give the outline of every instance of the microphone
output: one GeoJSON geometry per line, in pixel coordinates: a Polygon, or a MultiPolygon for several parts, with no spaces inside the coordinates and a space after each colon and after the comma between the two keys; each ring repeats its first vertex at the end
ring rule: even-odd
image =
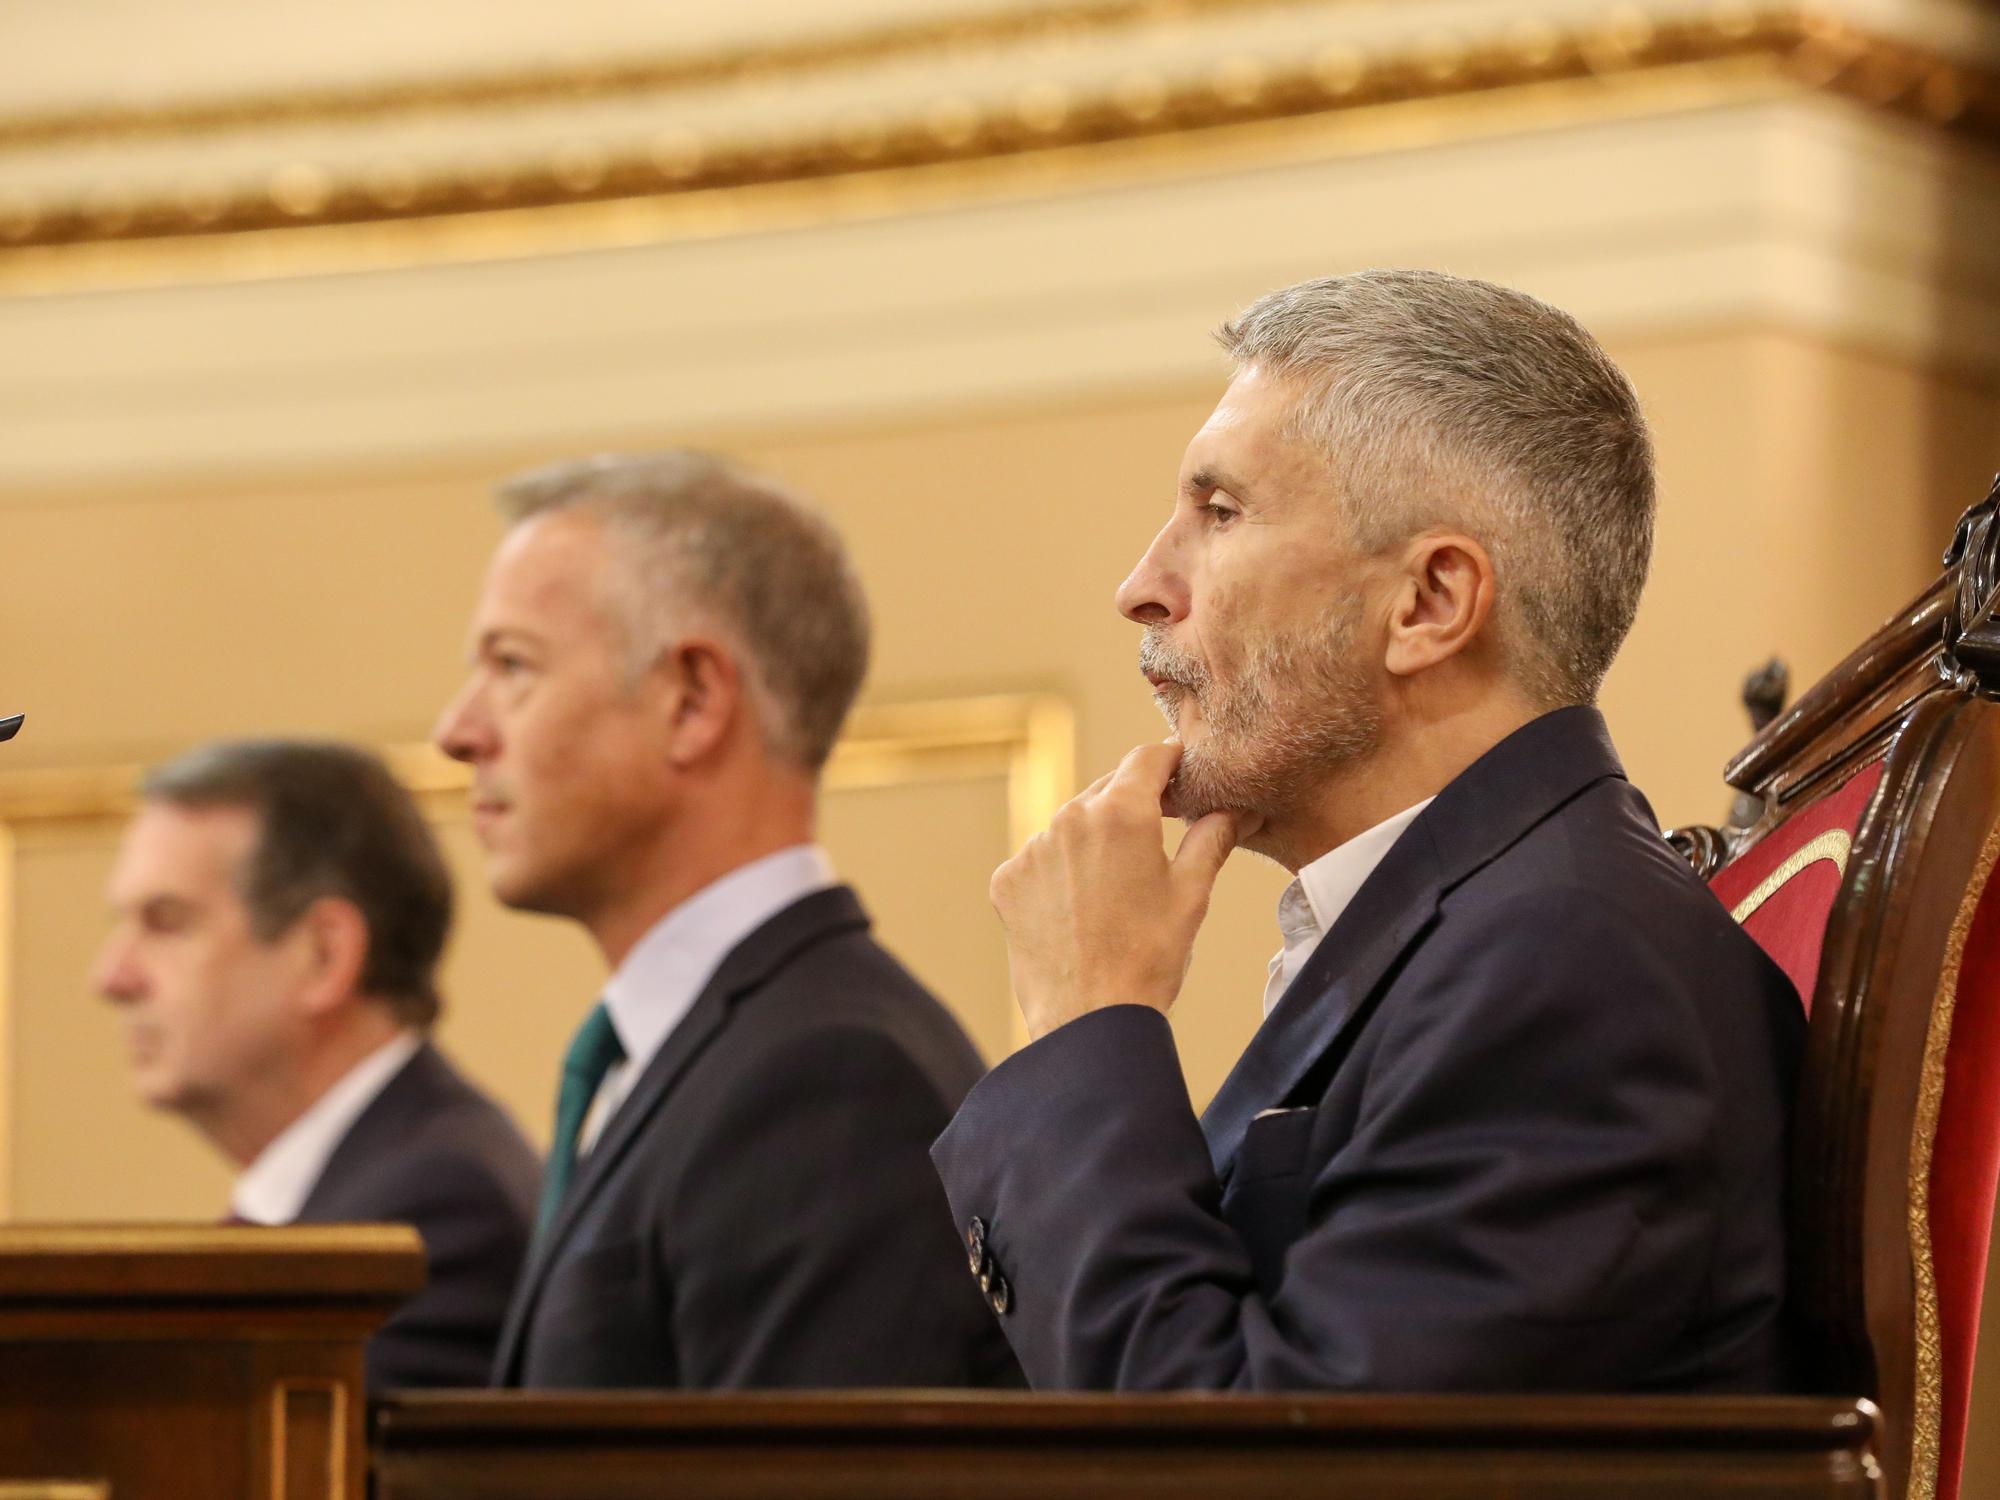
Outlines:
{"type": "Polygon", "coordinates": [[[0,719],[0,742],[12,739],[20,730],[24,722],[25,715],[19,713],[0,719]]]}

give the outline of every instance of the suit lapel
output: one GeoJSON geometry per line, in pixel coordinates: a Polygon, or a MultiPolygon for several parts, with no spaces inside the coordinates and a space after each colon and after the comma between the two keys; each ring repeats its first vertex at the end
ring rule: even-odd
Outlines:
{"type": "Polygon", "coordinates": [[[544,1276],[587,1205],[602,1191],[651,1118],[743,998],[758,989],[805,950],[841,932],[867,929],[869,920],[851,887],[839,886],[808,895],[771,917],[724,958],[696,1001],[647,1064],[644,1073],[607,1122],[580,1167],[547,1234],[536,1240],[510,1308],[495,1358],[503,1383],[511,1382],[524,1333],[544,1276]]]}
{"type": "Polygon", "coordinates": [[[1367,998],[1435,914],[1439,889],[1436,860],[1421,816],[1391,849],[1323,939],[1222,1084],[1201,1120],[1217,1174],[1226,1178],[1246,1128],[1258,1112],[1281,1102],[1309,1069],[1340,1044],[1365,1013],[1367,998]]]}
{"type": "Polygon", "coordinates": [[[1444,895],[1593,783],[1624,775],[1601,717],[1593,707],[1569,707],[1546,714],[1515,731],[1447,785],[1396,842],[1328,932],[1215,1095],[1201,1122],[1218,1176],[1227,1177],[1246,1129],[1259,1111],[1280,1105],[1305,1075],[1345,1044],[1368,1013],[1377,989],[1434,917],[1444,895]]]}
{"type": "Polygon", "coordinates": [[[385,1152],[393,1152],[412,1114],[420,1114],[449,1068],[432,1044],[426,1039],[352,1122],[328,1156],[298,1212],[297,1222],[318,1222],[324,1200],[357,1170],[365,1174],[385,1152]]]}

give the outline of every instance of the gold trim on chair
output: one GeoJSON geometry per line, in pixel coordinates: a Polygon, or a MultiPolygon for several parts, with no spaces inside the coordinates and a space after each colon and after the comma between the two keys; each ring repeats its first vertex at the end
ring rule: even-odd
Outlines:
{"type": "Polygon", "coordinates": [[[1812,865],[1827,860],[1835,865],[1837,876],[1843,876],[1850,856],[1852,839],[1848,831],[1835,829],[1818,835],[1789,856],[1732,909],[1731,916],[1739,924],[1745,922],[1784,886],[1812,865]]]}
{"type": "Polygon", "coordinates": [[[1930,1178],[1935,1136],[1946,1084],[1946,1066],[1963,952],[1988,882],[2000,858],[2000,827],[1997,823],[1988,833],[1949,932],[1937,990],[1932,1000],[1910,1148],[1908,1223],[1914,1282],[1915,1368],[1910,1470],[1904,1500],[1932,1500],[1936,1489],[1941,1451],[1942,1395],[1942,1353],[1940,1315],[1929,1222],[1930,1178]]]}

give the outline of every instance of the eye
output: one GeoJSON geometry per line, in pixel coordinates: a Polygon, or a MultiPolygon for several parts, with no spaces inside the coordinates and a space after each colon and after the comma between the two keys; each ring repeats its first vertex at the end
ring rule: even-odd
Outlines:
{"type": "Polygon", "coordinates": [[[1197,510],[1206,519],[1218,525],[1224,524],[1238,517],[1240,513],[1232,507],[1211,500],[1198,505],[1197,510]]]}
{"type": "Polygon", "coordinates": [[[175,901],[156,901],[145,904],[140,913],[140,927],[149,934],[170,935],[187,931],[193,924],[193,913],[185,904],[175,901]]]}

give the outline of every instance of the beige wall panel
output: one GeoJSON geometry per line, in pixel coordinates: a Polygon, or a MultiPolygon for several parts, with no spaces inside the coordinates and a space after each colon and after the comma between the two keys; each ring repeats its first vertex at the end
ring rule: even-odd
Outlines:
{"type": "Polygon", "coordinates": [[[1009,834],[1005,787],[997,780],[838,790],[828,795],[822,835],[840,873],[860,890],[881,938],[924,984],[953,1010],[989,1064],[1006,1055],[1017,1043],[1017,1017],[1009,986],[1004,942],[985,895],[992,868],[1008,850],[1009,834]]]}
{"type": "Polygon", "coordinates": [[[9,586],[0,596],[0,636],[13,644],[5,690],[33,708],[33,726],[9,766],[131,760],[205,736],[259,732],[342,734],[380,742],[422,738],[458,675],[469,608],[496,528],[475,483],[413,484],[378,480],[336,484],[308,481],[191,492],[168,487],[6,512],[0,520],[0,555],[12,560],[9,586]]]}
{"type": "Polygon", "coordinates": [[[21,1219],[221,1219],[227,1212],[230,1174],[202,1141],[177,1120],[153,1113],[134,1099],[128,1082],[118,1022],[111,1007],[91,995],[85,978],[105,929],[103,890],[120,827],[113,821],[62,824],[24,830],[16,837],[14,957],[10,974],[7,1155],[13,1217],[21,1219]]]}
{"type": "Polygon", "coordinates": [[[484,881],[482,852],[461,807],[433,818],[458,891],[454,929],[444,968],[445,1011],[438,1038],[459,1066],[496,1095],[539,1150],[545,1150],[552,1125],[560,1061],[575,1030],[598,997],[606,973],[597,949],[574,923],[506,910],[489,894],[484,881]]]}
{"type": "Polygon", "coordinates": [[[1788,333],[1630,343],[1613,349],[1637,385],[1654,425],[1662,471],[1659,527],[1652,576],[1633,634],[1607,683],[1603,703],[1631,773],[1666,824],[1717,820],[1727,808],[1719,769],[1745,738],[1747,725],[1736,696],[1742,675],[1774,653],[1789,662],[1795,691],[1817,678],[1935,575],[1957,514],[1983,496],[2000,459],[2000,391],[1956,382],[1788,333]]]}

